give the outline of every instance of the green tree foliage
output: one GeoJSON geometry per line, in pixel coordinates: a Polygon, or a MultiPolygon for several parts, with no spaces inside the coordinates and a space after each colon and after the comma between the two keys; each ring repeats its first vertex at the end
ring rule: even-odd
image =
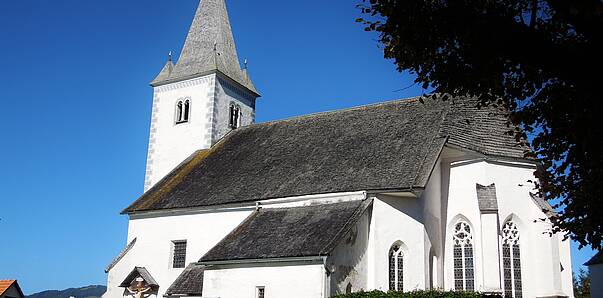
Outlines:
{"type": "Polygon", "coordinates": [[[392,291],[388,292],[376,291],[366,292],[361,292],[349,294],[346,294],[335,296],[335,298],[479,298],[483,297],[496,298],[502,296],[492,295],[486,295],[475,292],[469,292],[441,291],[424,291],[402,292],[398,292],[392,291]]]}
{"type": "Polygon", "coordinates": [[[573,282],[574,294],[576,298],[589,298],[590,296],[590,275],[588,271],[583,269],[579,269],[581,270],[577,273],[574,273],[573,280],[573,282]]]}
{"type": "Polygon", "coordinates": [[[523,128],[514,132],[519,142],[528,134],[533,152],[527,154],[538,158],[542,168],[535,173],[539,181],[535,181],[537,192],[547,198],[557,198],[555,207],[562,211],[554,220],[554,232],[563,232],[581,244],[601,248],[603,221],[603,182],[603,105],[600,88],[603,65],[603,1],[599,0],[363,0],[358,6],[365,17],[356,20],[366,25],[365,30],[377,32],[386,58],[394,60],[399,71],[408,71],[417,75],[415,82],[432,91],[446,99],[448,95],[477,97],[481,105],[505,106],[510,112],[510,119],[514,126],[523,128]]]}

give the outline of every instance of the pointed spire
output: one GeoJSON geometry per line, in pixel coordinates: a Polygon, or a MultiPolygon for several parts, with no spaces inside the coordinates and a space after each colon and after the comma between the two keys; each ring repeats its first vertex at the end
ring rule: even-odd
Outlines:
{"type": "MultiPolygon", "coordinates": [[[[225,0],[201,0],[190,28],[182,51],[170,77],[165,81],[170,82],[190,78],[214,71],[219,71],[230,78],[248,89],[252,92],[257,94],[255,87],[244,73],[240,66],[237,53],[234,39],[226,7],[225,0]]],[[[161,84],[162,82],[154,82],[154,84],[161,84]]]]}
{"type": "Polygon", "coordinates": [[[168,60],[160,72],[154,80],[152,81],[151,85],[154,85],[166,80],[170,79],[170,77],[175,67],[172,60],[172,52],[170,51],[168,55],[168,60]]]}

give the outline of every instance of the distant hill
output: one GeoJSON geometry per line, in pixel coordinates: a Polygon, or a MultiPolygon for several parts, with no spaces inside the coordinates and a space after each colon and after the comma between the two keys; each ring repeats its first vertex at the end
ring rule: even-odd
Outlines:
{"type": "Polygon", "coordinates": [[[102,296],[106,290],[106,286],[98,285],[93,285],[79,288],[71,288],[63,290],[50,290],[41,292],[26,296],[28,298],[67,298],[71,297],[80,298],[97,298],[102,296]]]}

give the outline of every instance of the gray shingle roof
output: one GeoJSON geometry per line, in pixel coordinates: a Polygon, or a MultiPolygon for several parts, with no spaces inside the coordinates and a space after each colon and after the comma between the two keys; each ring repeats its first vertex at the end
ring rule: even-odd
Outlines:
{"type": "Polygon", "coordinates": [[[124,213],[153,210],[185,208],[247,202],[265,199],[314,194],[354,191],[410,190],[424,187],[445,143],[490,155],[522,159],[525,147],[517,144],[511,136],[504,134],[507,130],[503,113],[497,110],[476,109],[474,104],[459,100],[452,102],[421,102],[416,99],[407,99],[354,108],[247,126],[234,131],[208,150],[199,150],[127,208],[124,213]]]}
{"type": "Polygon", "coordinates": [[[138,277],[142,277],[145,282],[150,286],[154,287],[158,287],[159,285],[158,284],[145,267],[135,267],[131,272],[122,282],[119,287],[126,287],[130,286],[131,282],[138,277]]]}
{"type": "Polygon", "coordinates": [[[203,280],[204,276],[205,266],[194,263],[192,263],[184,270],[168,289],[166,292],[167,295],[184,296],[196,296],[200,297],[203,292],[203,280]]]}
{"type": "Polygon", "coordinates": [[[241,69],[225,2],[224,0],[202,0],[199,5],[190,28],[183,48],[176,64],[171,72],[167,72],[165,67],[151,85],[156,86],[201,75],[215,71],[219,71],[244,87],[257,94],[255,87],[245,71],[241,69]]]}
{"type": "Polygon", "coordinates": [[[476,188],[479,208],[482,213],[487,212],[498,212],[498,207],[496,193],[496,188],[494,183],[488,186],[484,186],[476,183],[476,188]]]}
{"type": "Polygon", "coordinates": [[[154,80],[154,82],[160,82],[165,81],[169,79],[173,71],[174,67],[175,67],[171,58],[171,55],[168,61],[167,61],[165,65],[157,76],[154,80]]]}
{"type": "Polygon", "coordinates": [[[214,261],[282,258],[293,257],[323,256],[330,254],[335,247],[370,205],[373,201],[367,200],[360,200],[356,201],[303,207],[283,208],[265,208],[255,212],[251,215],[238,227],[215,246],[201,258],[199,262],[210,262],[214,261]]]}

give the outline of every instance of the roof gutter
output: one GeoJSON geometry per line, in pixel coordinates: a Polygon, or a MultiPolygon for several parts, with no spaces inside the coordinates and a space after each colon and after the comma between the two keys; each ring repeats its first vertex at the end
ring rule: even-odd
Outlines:
{"type": "Polygon", "coordinates": [[[284,257],[278,258],[256,259],[227,260],[205,261],[200,261],[196,263],[199,265],[211,265],[215,266],[226,265],[255,264],[272,263],[297,262],[314,263],[318,263],[325,262],[327,256],[306,256],[304,257],[284,257]]]}

